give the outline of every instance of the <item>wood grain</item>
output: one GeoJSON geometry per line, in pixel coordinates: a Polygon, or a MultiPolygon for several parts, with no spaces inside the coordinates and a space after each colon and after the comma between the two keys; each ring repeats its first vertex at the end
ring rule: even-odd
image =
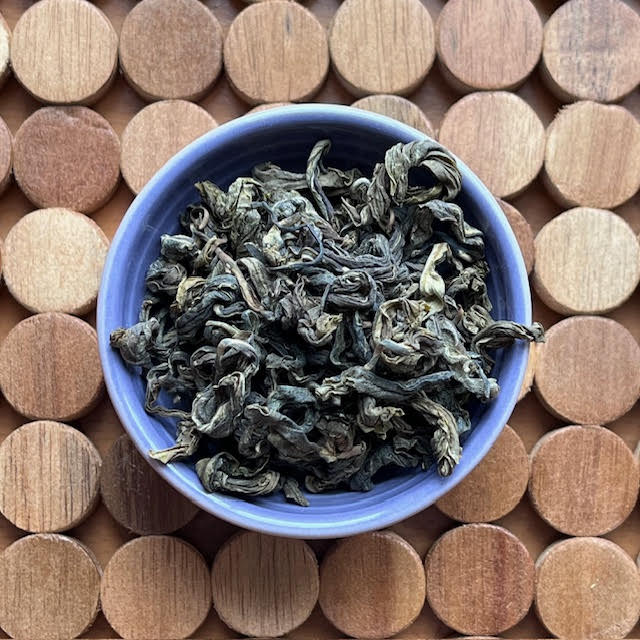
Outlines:
{"type": "Polygon", "coordinates": [[[97,403],[103,393],[103,378],[99,358],[96,332],[90,325],[75,317],[58,313],[46,313],[29,317],[15,325],[0,346],[0,387],[5,397],[15,411],[29,418],[68,421],[87,414],[97,403]]]}
{"type": "Polygon", "coordinates": [[[541,554],[536,564],[536,609],[539,617],[550,632],[559,637],[589,640],[614,640],[625,637],[631,630],[640,616],[640,575],[632,559],[619,546],[608,540],[587,537],[562,540],[553,544],[541,554]]]}
{"type": "Polygon", "coordinates": [[[401,536],[389,531],[381,531],[339,540],[327,552],[321,564],[320,603],[323,613],[336,628],[348,635],[360,638],[379,638],[394,635],[406,628],[418,617],[425,598],[425,578],[420,558],[414,549],[401,536]]]}
{"type": "Polygon", "coordinates": [[[487,634],[496,635],[517,624],[526,614],[532,602],[534,591],[534,564],[526,548],[518,538],[504,528],[486,524],[469,524],[448,531],[432,546],[425,560],[427,580],[427,597],[430,605],[438,617],[458,632],[466,634],[487,634]]]}
{"type": "Polygon", "coordinates": [[[195,517],[199,509],[167,483],[150,465],[148,460],[143,459],[128,436],[124,435],[115,441],[104,460],[100,484],[103,502],[115,520],[128,530],[141,535],[171,533],[184,526],[195,517]]]}
{"type": "Polygon", "coordinates": [[[432,125],[422,110],[414,103],[402,97],[388,94],[378,94],[365,97],[358,100],[350,106],[373,112],[393,118],[418,130],[424,133],[431,138],[435,138],[435,132],[432,125]]]}
{"type": "Polygon", "coordinates": [[[604,105],[593,102],[580,102],[564,108],[558,113],[548,129],[544,168],[545,185],[553,197],[564,206],[582,206],[609,209],[619,206],[633,196],[640,186],[640,123],[629,111],[620,106],[604,105]]]}
{"type": "Polygon", "coordinates": [[[29,532],[57,532],[67,530],[74,527],[88,517],[97,503],[101,460],[97,451],[89,439],[79,431],[64,424],[48,421],[40,421],[27,424],[12,432],[0,445],[0,512],[16,526],[29,532]]]}
{"type": "Polygon", "coordinates": [[[638,494],[639,480],[638,461],[630,449],[620,437],[607,429],[597,426],[569,426],[546,433],[531,452],[531,476],[529,484],[529,494],[533,504],[540,516],[553,527],[566,535],[579,536],[593,536],[606,534],[624,522],[634,508],[638,494]]]}
{"type": "Polygon", "coordinates": [[[545,24],[542,68],[548,85],[563,101],[580,100],[593,100],[601,102],[617,102],[634,89],[640,81],[640,66],[636,63],[640,55],[640,17],[631,7],[619,0],[569,0],[557,9],[545,24]]]}
{"type": "Polygon", "coordinates": [[[526,102],[514,94],[503,92],[483,92],[468,95],[452,105],[444,116],[438,136],[440,142],[464,161],[497,197],[508,198],[521,192],[534,180],[542,167],[544,158],[545,134],[543,125],[536,113],[526,102]]]}
{"type": "MultiPolygon", "coordinates": [[[[267,103],[255,106],[247,112],[247,115],[251,113],[255,113],[272,109],[284,106],[288,106],[294,103],[290,102],[277,102],[273,103],[267,103]]],[[[272,1],[270,0],[258,0],[261,1],[272,1]]]]}
{"type": "Polygon", "coordinates": [[[14,172],[16,181],[26,196],[37,208],[63,207],[85,213],[92,213],[110,199],[118,185],[120,175],[119,168],[120,144],[117,136],[110,124],[98,113],[86,107],[46,107],[38,110],[23,122],[16,134],[14,142],[14,172]]]}
{"type": "Polygon", "coordinates": [[[6,239],[4,251],[4,273],[5,281],[13,297],[26,308],[36,313],[54,311],[80,315],[88,312],[95,306],[103,267],[109,245],[108,240],[98,225],[89,218],[81,214],[67,209],[54,208],[35,211],[22,218],[11,229],[6,239]]]}
{"type": "Polygon", "coordinates": [[[131,640],[157,638],[178,639],[193,635],[204,621],[211,606],[211,596],[209,572],[205,561],[196,549],[180,539],[168,536],[146,536],[132,540],[117,550],[105,568],[101,586],[102,609],[109,623],[120,636],[131,640]]]}
{"type": "Polygon", "coordinates": [[[0,196],[10,182],[13,160],[13,144],[11,132],[4,120],[0,117],[0,196]]]}
{"type": "Polygon", "coordinates": [[[320,88],[326,77],[329,65],[329,56],[326,31],[310,11],[293,2],[282,0],[274,0],[270,2],[254,4],[244,9],[232,23],[224,43],[224,61],[226,74],[231,85],[241,98],[253,105],[268,102],[303,101],[312,97],[320,88]]]}
{"type": "Polygon", "coordinates": [[[40,0],[27,9],[21,16],[13,31],[11,50],[11,65],[16,76],[25,89],[39,101],[59,104],[92,104],[105,92],[114,76],[117,68],[117,35],[107,17],[94,5],[83,0],[40,0]]]}
{"type": "Polygon", "coordinates": [[[489,452],[475,468],[456,486],[436,502],[436,506],[450,518],[463,522],[488,522],[496,520],[511,512],[519,503],[526,490],[529,477],[529,463],[526,450],[521,439],[510,426],[506,425],[489,452]]]}
{"type": "Polygon", "coordinates": [[[222,67],[222,28],[213,13],[200,0],[142,0],[128,13],[122,25],[119,44],[119,57],[122,70],[129,83],[140,95],[149,100],[174,99],[197,100],[207,93],[217,78],[222,67]]]}
{"type": "Polygon", "coordinates": [[[11,637],[23,640],[57,640],[77,637],[92,624],[99,610],[100,568],[91,551],[77,540],[57,534],[36,534],[19,539],[8,547],[0,556],[0,579],[4,586],[0,593],[0,625],[11,637]]]}
{"type": "Polygon", "coordinates": [[[212,584],[213,604],[222,620],[234,630],[245,635],[264,637],[273,637],[285,634],[300,626],[310,615],[318,600],[319,582],[317,560],[312,550],[304,541],[273,537],[251,532],[240,532],[231,537],[221,548],[214,561],[212,569],[212,584]]]}
{"type": "Polygon", "coordinates": [[[0,87],[2,87],[10,72],[10,58],[11,36],[11,31],[6,21],[0,12],[0,87]]]}
{"type": "Polygon", "coordinates": [[[329,45],[333,67],[339,79],[349,91],[359,96],[375,93],[408,94],[420,85],[429,71],[435,59],[435,37],[432,19],[423,4],[418,0],[345,0],[335,14],[329,32],[329,45]]]}
{"type": "Polygon", "coordinates": [[[538,343],[531,342],[529,346],[529,357],[522,385],[518,398],[518,402],[525,398],[529,393],[533,386],[537,361],[538,355],[538,343]]]}
{"type": "Polygon", "coordinates": [[[604,314],[623,304],[632,294],[640,281],[640,244],[630,225],[621,217],[609,211],[584,207],[571,209],[554,218],[541,229],[535,239],[536,265],[532,281],[539,296],[550,307],[562,314],[604,314]]]}
{"type": "Polygon", "coordinates": [[[640,393],[640,348],[632,335],[624,326],[613,320],[594,316],[574,316],[561,321],[549,328],[546,333],[546,342],[539,345],[534,387],[540,400],[549,411],[566,421],[578,424],[607,424],[626,414],[635,403],[640,393]]]}
{"type": "Polygon", "coordinates": [[[534,69],[541,55],[543,34],[542,22],[534,5],[528,0],[450,0],[443,7],[436,24],[436,48],[439,61],[446,71],[445,78],[452,80],[455,88],[467,91],[512,89],[520,85],[534,69]]]}
{"type": "Polygon", "coordinates": [[[535,255],[534,234],[531,226],[523,215],[511,204],[503,200],[498,199],[498,203],[503,211],[513,231],[521,251],[528,275],[532,271],[535,260],[535,255]]]}
{"type": "Polygon", "coordinates": [[[210,114],[198,105],[182,100],[169,100],[151,104],[140,111],[129,121],[122,135],[121,168],[124,179],[131,190],[137,194],[157,171],[174,155],[188,144],[208,131],[216,127],[217,123],[210,114]]]}

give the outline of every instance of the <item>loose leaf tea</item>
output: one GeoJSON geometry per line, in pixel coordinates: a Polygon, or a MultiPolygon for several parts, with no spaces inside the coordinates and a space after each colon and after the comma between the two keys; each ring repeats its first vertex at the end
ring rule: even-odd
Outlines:
{"type": "Polygon", "coordinates": [[[461,189],[461,176],[454,158],[436,143],[428,139],[392,146],[369,178],[356,169],[344,171],[323,164],[331,142],[322,139],[312,148],[304,174],[286,171],[271,163],[255,166],[250,177],[237,178],[226,192],[209,181],[195,184],[201,198],[180,215],[181,234],[161,236],[160,257],[151,264],[146,275],[146,294],[137,325],[111,333],[111,343],[129,364],[141,368],[146,384],[145,409],[152,414],[177,420],[176,445],[150,455],[164,463],[193,458],[204,489],[248,496],[266,495],[281,490],[288,500],[307,506],[302,486],[314,493],[338,488],[364,491],[372,488],[375,475],[384,468],[427,469],[435,463],[441,476],[449,475],[461,457],[461,437],[470,430],[470,401],[488,402],[498,394],[498,383],[491,375],[493,349],[506,347],[515,340],[543,340],[543,328],[493,320],[486,284],[489,267],[485,260],[483,233],[466,222],[460,207],[452,201],[461,189]],[[431,179],[428,187],[410,184],[410,169],[419,168],[431,179]]]}

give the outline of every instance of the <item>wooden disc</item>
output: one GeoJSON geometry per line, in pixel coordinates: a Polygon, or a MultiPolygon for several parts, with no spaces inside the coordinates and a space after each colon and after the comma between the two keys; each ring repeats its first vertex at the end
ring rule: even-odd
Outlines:
{"type": "Polygon", "coordinates": [[[54,532],[67,530],[77,525],[87,517],[97,503],[101,460],[97,450],[89,439],[76,429],[60,423],[48,421],[40,421],[25,425],[10,433],[0,446],[0,484],[3,489],[0,493],[0,512],[17,527],[32,532],[54,532]]]}
{"type": "Polygon", "coordinates": [[[640,280],[640,243],[628,223],[621,217],[609,211],[589,208],[574,208],[552,219],[538,233],[535,241],[536,261],[533,283],[537,293],[546,305],[562,314],[604,314],[621,305],[630,297],[640,280]]]}
{"type": "Polygon", "coordinates": [[[259,112],[268,110],[279,107],[292,105],[294,103],[288,102],[276,102],[274,103],[267,103],[256,106],[249,110],[245,115],[259,112]]]}
{"type": "Polygon", "coordinates": [[[541,168],[544,160],[545,134],[544,128],[538,116],[526,102],[514,94],[505,92],[482,92],[468,95],[452,105],[444,116],[438,136],[440,142],[464,161],[496,196],[502,198],[513,196],[525,189],[535,179],[541,168]]]}
{"type": "Polygon", "coordinates": [[[620,437],[607,429],[597,426],[570,426],[547,433],[536,445],[531,454],[532,471],[529,486],[529,493],[533,504],[539,514],[547,523],[564,534],[575,536],[593,536],[606,534],[624,522],[634,508],[638,494],[639,482],[638,462],[633,453],[620,437]]]}
{"type": "Polygon", "coordinates": [[[103,266],[109,246],[109,242],[99,226],[88,217],[67,209],[55,208],[35,211],[21,218],[10,230],[5,242],[4,257],[4,271],[6,284],[14,298],[26,308],[37,313],[49,311],[57,311],[81,315],[91,310],[95,306],[103,266]]]}
{"type": "Polygon", "coordinates": [[[424,5],[418,0],[345,0],[335,14],[329,33],[329,46],[333,66],[339,78],[349,91],[357,95],[377,93],[408,94],[420,85],[429,71],[435,58],[435,38],[432,20],[424,5]]]}
{"type": "Polygon", "coordinates": [[[3,551],[0,557],[0,579],[4,587],[0,590],[0,624],[3,630],[13,638],[28,640],[58,640],[62,638],[75,638],[91,626],[99,610],[100,568],[91,551],[77,540],[58,534],[37,534],[20,538],[3,551]]]}
{"type": "Polygon", "coordinates": [[[512,428],[506,425],[490,451],[480,463],[455,487],[436,502],[436,506],[450,518],[464,522],[488,522],[500,518],[513,510],[518,504],[526,490],[529,477],[529,463],[527,453],[522,440],[512,428]]]}
{"type": "Polygon", "coordinates": [[[321,566],[321,584],[319,601],[324,614],[335,627],[347,635],[362,638],[379,638],[394,635],[406,628],[417,618],[423,606],[425,597],[425,577],[420,558],[412,546],[404,539],[391,531],[380,531],[344,539],[337,542],[326,553],[321,566]]]}
{"type": "Polygon", "coordinates": [[[543,35],[542,23],[534,5],[528,0],[450,0],[443,7],[436,24],[436,47],[439,60],[447,72],[444,76],[453,80],[454,87],[469,91],[511,89],[522,83],[534,69],[541,55],[543,35]]]}
{"type": "Polygon", "coordinates": [[[4,17],[0,13],[0,88],[8,76],[10,71],[10,57],[11,31],[4,17]]]}
{"type": "Polygon", "coordinates": [[[602,102],[616,102],[632,91],[640,81],[640,67],[636,62],[640,56],[640,18],[633,9],[620,0],[570,0],[559,7],[546,23],[544,32],[543,63],[544,75],[550,88],[564,101],[587,99],[602,102]]]}
{"type": "Polygon", "coordinates": [[[119,51],[120,64],[127,80],[140,95],[149,100],[178,99],[197,100],[209,91],[219,74],[222,66],[222,28],[213,13],[199,0],[142,0],[129,13],[124,20],[120,34],[119,51]]]}
{"type": "Polygon", "coordinates": [[[125,528],[141,535],[167,533],[173,532],[187,524],[198,513],[198,508],[178,492],[163,479],[138,452],[133,443],[127,435],[123,435],[115,441],[104,460],[101,478],[101,494],[106,507],[114,518],[125,528]]]}
{"type": "Polygon", "coordinates": [[[16,76],[25,89],[40,101],[61,104],[90,104],[98,99],[107,89],[116,72],[118,37],[108,18],[94,5],[84,0],[40,0],[27,9],[21,16],[14,28],[11,49],[11,65],[16,76]]]}
{"type": "Polygon", "coordinates": [[[215,558],[212,569],[212,590],[214,607],[222,620],[235,631],[245,635],[263,637],[276,637],[289,632],[302,624],[310,615],[317,602],[319,589],[318,564],[313,551],[304,541],[274,537],[252,532],[241,532],[231,537],[221,548],[215,558]]]}
{"type": "Polygon", "coordinates": [[[518,402],[524,398],[530,392],[534,382],[535,372],[537,361],[537,352],[538,343],[532,342],[529,345],[529,356],[522,385],[520,391],[518,398],[518,402]]]}
{"type": "Polygon", "coordinates": [[[556,636],[566,638],[579,638],[587,640],[613,640],[623,638],[632,630],[640,615],[640,575],[633,561],[622,548],[607,539],[586,537],[562,540],[553,544],[542,553],[537,561],[536,608],[538,616],[547,629],[556,636]]]}
{"type": "Polygon", "coordinates": [[[6,399],[17,412],[29,418],[69,421],[85,415],[97,404],[103,392],[103,377],[99,358],[96,332],[89,324],[75,317],[58,313],[45,313],[26,318],[12,328],[0,347],[0,387],[6,399]]]}
{"type": "Polygon", "coordinates": [[[522,253],[527,273],[530,274],[533,268],[535,256],[534,234],[530,225],[522,214],[511,204],[503,200],[498,200],[498,203],[505,214],[515,236],[522,253]]]}
{"type": "Polygon", "coordinates": [[[448,626],[463,634],[488,634],[495,635],[517,624],[526,614],[532,602],[534,593],[534,565],[528,551],[519,539],[506,529],[489,524],[470,524],[455,528],[442,535],[431,548],[425,560],[427,580],[427,598],[436,615],[448,626]]]}
{"type": "Polygon", "coordinates": [[[435,132],[430,122],[424,112],[414,103],[406,99],[399,96],[384,94],[379,94],[362,98],[353,103],[351,106],[390,117],[421,131],[431,138],[435,138],[435,132]]]}
{"type": "Polygon", "coordinates": [[[620,106],[604,105],[591,102],[581,102],[565,107],[558,113],[548,129],[544,168],[545,183],[553,197],[564,206],[583,206],[610,209],[618,206],[633,196],[640,186],[640,124],[630,112],[620,106]]]}
{"type": "Polygon", "coordinates": [[[10,181],[13,157],[13,149],[12,136],[10,130],[4,121],[0,116],[0,195],[4,191],[10,181]]]}
{"type": "Polygon", "coordinates": [[[133,640],[153,638],[185,638],[192,635],[205,620],[211,605],[211,594],[209,570],[201,554],[189,544],[178,538],[167,536],[145,536],[130,541],[117,550],[105,568],[101,586],[101,601],[103,611],[110,625],[121,637],[133,640]]]}
{"type": "Polygon", "coordinates": [[[328,72],[329,58],[326,32],[318,20],[311,12],[295,3],[284,0],[273,0],[272,2],[255,4],[244,9],[235,19],[231,25],[224,44],[224,60],[227,77],[232,86],[242,98],[252,104],[289,101],[304,101],[314,95],[322,85],[328,72]]]}
{"type": "Polygon", "coordinates": [[[539,398],[547,409],[565,421],[577,424],[606,424],[615,420],[631,409],[640,395],[640,348],[630,332],[622,325],[611,319],[592,316],[577,316],[564,319],[547,330],[546,341],[538,346],[538,358],[535,377],[535,388],[539,398]]]}
{"type": "Polygon", "coordinates": [[[129,122],[122,135],[121,169],[124,178],[130,189],[137,194],[157,171],[175,154],[197,138],[218,125],[212,116],[200,106],[183,100],[169,100],[151,104],[139,111],[129,122]]]}
{"type": "Polygon", "coordinates": [[[24,194],[39,208],[63,207],[86,213],[95,211],[110,199],[118,184],[120,147],[117,135],[108,122],[100,114],[86,107],[45,107],[35,112],[25,120],[16,133],[14,144],[14,176],[24,194]]]}

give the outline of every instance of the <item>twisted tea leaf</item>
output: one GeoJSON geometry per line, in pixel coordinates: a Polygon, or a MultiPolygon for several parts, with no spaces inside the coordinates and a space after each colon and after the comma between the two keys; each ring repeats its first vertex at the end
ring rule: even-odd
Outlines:
{"type": "Polygon", "coordinates": [[[462,454],[461,439],[471,428],[469,403],[491,401],[500,389],[491,375],[493,349],[509,346],[514,340],[543,340],[542,327],[492,320],[482,233],[465,220],[461,208],[453,202],[462,185],[455,159],[436,143],[426,140],[392,146],[369,178],[356,169],[344,171],[324,165],[331,143],[323,139],[311,149],[305,173],[293,173],[270,163],[256,166],[251,177],[238,177],[225,192],[209,181],[195,185],[201,199],[180,213],[181,234],[161,236],[160,256],[149,266],[139,324],[112,332],[111,343],[131,366],[139,367],[146,382],[146,411],[177,420],[175,446],[150,454],[165,463],[191,458],[205,490],[260,497],[280,490],[288,500],[307,506],[303,485],[311,494],[334,489],[369,490],[381,469],[428,469],[435,463],[441,476],[450,475],[462,454]],[[411,183],[412,172],[422,172],[427,187],[411,183]]]}

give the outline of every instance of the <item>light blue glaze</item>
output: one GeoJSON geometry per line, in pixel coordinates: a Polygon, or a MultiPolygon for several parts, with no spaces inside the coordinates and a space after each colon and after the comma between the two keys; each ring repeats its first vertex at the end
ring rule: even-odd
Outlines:
{"type": "MultiPolygon", "coordinates": [[[[144,385],[138,374],[129,370],[108,343],[111,330],[136,323],[144,288],[144,275],[149,264],[158,256],[160,234],[178,231],[178,214],[186,205],[198,199],[193,183],[209,178],[225,189],[236,176],[247,175],[254,164],[271,160],[291,170],[303,170],[308,152],[319,138],[330,138],[334,144],[327,164],[370,170],[390,145],[423,137],[420,132],[383,116],[348,107],[320,104],[281,107],[239,118],[204,135],[171,159],[152,179],[130,206],[113,240],[104,269],[98,304],[98,337],[107,388],[121,422],[145,458],[149,449],[161,449],[173,445],[173,425],[170,421],[149,416],[144,412],[144,385]]],[[[153,467],[174,487],[206,511],[242,527],[275,535],[309,538],[342,537],[388,526],[424,509],[463,479],[487,453],[514,409],[524,374],[529,346],[522,343],[500,353],[493,373],[498,379],[502,391],[494,401],[477,409],[473,416],[474,429],[465,442],[462,459],[452,475],[444,480],[435,471],[403,473],[380,483],[369,493],[339,492],[308,496],[312,506],[304,508],[286,503],[280,495],[249,500],[204,492],[192,466],[182,463],[166,466],[151,460],[153,467]]],[[[494,306],[494,318],[531,323],[531,303],[527,274],[514,234],[496,201],[478,178],[460,161],[464,188],[458,200],[470,222],[484,231],[490,267],[489,293],[494,306]]]]}

